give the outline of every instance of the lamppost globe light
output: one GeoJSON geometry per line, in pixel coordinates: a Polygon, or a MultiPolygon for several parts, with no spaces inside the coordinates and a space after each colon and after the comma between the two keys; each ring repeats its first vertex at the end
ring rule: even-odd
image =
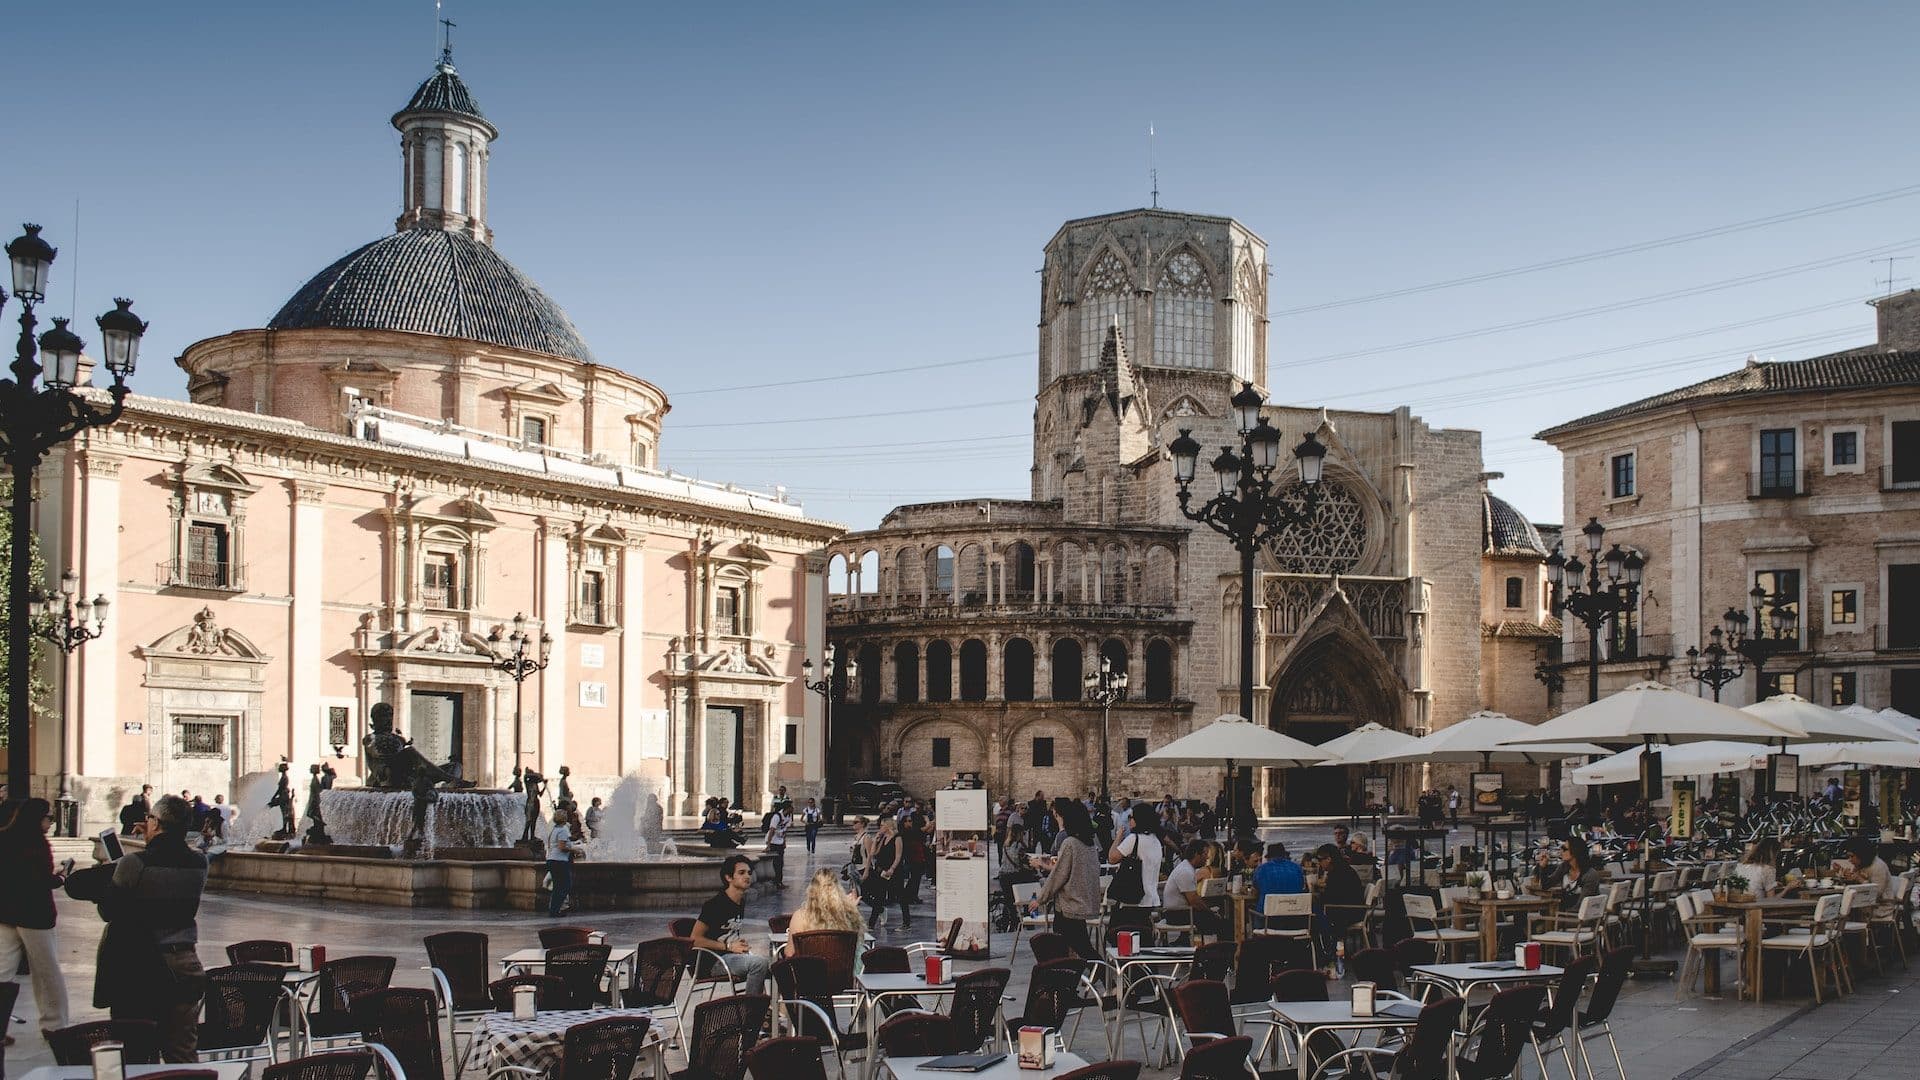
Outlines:
{"type": "Polygon", "coordinates": [[[1637,586],[1642,583],[1645,565],[1645,559],[1636,551],[1630,551],[1623,563],[1629,585],[1637,586]]]}
{"type": "Polygon", "coordinates": [[[1252,431],[1260,418],[1259,413],[1265,402],[1265,397],[1248,382],[1243,382],[1243,389],[1231,396],[1230,403],[1235,415],[1239,433],[1244,436],[1252,431]]]}
{"type": "Polygon", "coordinates": [[[51,264],[58,252],[40,236],[41,226],[33,224],[24,224],[22,235],[7,244],[5,249],[10,261],[12,273],[12,292],[16,297],[29,304],[37,304],[45,299],[51,264]]]}
{"type": "Polygon", "coordinates": [[[1598,555],[1602,549],[1604,542],[1605,527],[1598,522],[1596,517],[1590,517],[1589,521],[1581,530],[1586,540],[1586,545],[1590,556],[1598,555]]]}
{"type": "Polygon", "coordinates": [[[1231,449],[1223,447],[1222,452],[1211,463],[1217,479],[1221,493],[1230,492],[1238,479],[1241,469],[1241,460],[1231,449]]]}
{"type": "Polygon", "coordinates": [[[61,317],[53,317],[53,328],[40,335],[39,344],[44,372],[43,377],[46,388],[57,390],[68,390],[77,383],[80,358],[84,350],[84,342],[67,328],[69,320],[61,317]]]}
{"type": "Polygon", "coordinates": [[[1585,571],[1585,567],[1576,556],[1567,559],[1564,565],[1564,572],[1565,580],[1570,588],[1578,584],[1581,574],[1585,571]]]}
{"type": "Polygon", "coordinates": [[[1311,487],[1319,484],[1323,478],[1324,460],[1328,451],[1326,446],[1318,441],[1314,433],[1309,432],[1294,450],[1301,481],[1311,487]]]}
{"type": "Polygon", "coordinates": [[[1176,483],[1183,487],[1191,483],[1195,474],[1198,458],[1203,449],[1200,443],[1191,437],[1191,429],[1181,429],[1179,435],[1169,446],[1169,451],[1173,460],[1176,483]]]}
{"type": "Polygon", "coordinates": [[[828,643],[825,647],[823,655],[825,662],[829,667],[833,664],[836,654],[836,646],[832,643],[828,643]]]}
{"type": "Polygon", "coordinates": [[[550,660],[554,640],[549,633],[542,631],[539,640],[541,664],[546,665],[550,660]]]}
{"type": "Polygon", "coordinates": [[[1545,564],[1549,583],[1555,590],[1563,583],[1567,560],[1560,546],[1556,545],[1553,551],[1546,560],[1545,564]]]}
{"type": "Polygon", "coordinates": [[[61,592],[65,595],[71,597],[78,591],[79,576],[75,570],[70,568],[61,575],[61,592]]]}
{"type": "Polygon", "coordinates": [[[104,366],[121,381],[129,377],[135,369],[140,341],[148,325],[130,311],[132,300],[124,298],[115,298],[116,308],[98,317],[96,323],[102,333],[104,366]]]}
{"type": "Polygon", "coordinates": [[[802,667],[803,677],[811,678],[814,668],[813,661],[809,658],[803,658],[801,666],[802,667]]]}
{"type": "Polygon", "coordinates": [[[1270,472],[1278,463],[1279,449],[1282,437],[1280,432],[1271,426],[1263,415],[1247,435],[1247,444],[1251,450],[1254,466],[1263,474],[1270,472]]]}
{"type": "Polygon", "coordinates": [[[1607,575],[1610,581],[1618,582],[1622,576],[1627,556],[1619,544],[1614,544],[1604,557],[1607,575]]]}

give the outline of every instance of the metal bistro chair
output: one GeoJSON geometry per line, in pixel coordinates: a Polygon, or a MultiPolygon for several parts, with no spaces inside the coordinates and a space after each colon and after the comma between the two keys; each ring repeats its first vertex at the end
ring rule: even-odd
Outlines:
{"type": "Polygon", "coordinates": [[[850,1033],[842,1031],[832,993],[828,989],[827,965],[821,957],[788,955],[774,962],[770,973],[778,993],[776,1003],[781,1013],[775,1018],[786,1032],[806,1037],[832,1051],[838,1072],[845,1077],[847,1056],[866,1048],[865,1033],[850,1033]]]}
{"type": "Polygon", "coordinates": [[[771,1002],[769,996],[739,994],[704,1002],[694,1009],[691,1026],[685,1041],[688,1055],[688,1068],[672,1074],[673,1080],[743,1080],[746,1070],[746,1054],[757,1042],[769,1015],[771,1002]]]}
{"type": "Polygon", "coordinates": [[[591,1009],[610,1002],[611,996],[605,985],[611,946],[604,944],[585,944],[555,947],[546,951],[545,974],[560,979],[566,986],[567,1007],[573,1009],[591,1009]]]}
{"type": "Polygon", "coordinates": [[[1314,966],[1318,966],[1317,947],[1313,947],[1312,910],[1312,896],[1307,893],[1290,894],[1270,893],[1264,899],[1262,907],[1262,926],[1252,931],[1257,935],[1274,935],[1306,941],[1313,950],[1314,966]]]}
{"type": "Polygon", "coordinates": [[[568,1027],[563,1037],[561,1064],[557,1072],[523,1066],[505,1065],[496,1067],[488,1077],[519,1076],[542,1080],[552,1075],[571,1080],[629,1080],[646,1051],[652,1018],[645,1016],[615,1016],[577,1023],[568,1027]]]}
{"type": "Polygon", "coordinates": [[[1027,914],[1028,909],[1040,892],[1041,883],[1036,882],[1015,884],[1008,886],[1019,918],[1012,947],[1016,955],[1021,936],[1029,931],[1051,930],[1052,915],[1043,909],[1038,915],[1027,914]]]}
{"type": "Polygon", "coordinates": [[[1598,952],[1604,939],[1604,920],[1607,914],[1608,897],[1599,895],[1582,897],[1576,913],[1572,918],[1562,915],[1534,915],[1529,922],[1529,939],[1547,948],[1566,949],[1570,957],[1585,952],[1598,952]]]}
{"type": "Polygon", "coordinates": [[[1543,1007],[1531,1026],[1532,1043],[1543,1079],[1549,1075],[1545,1056],[1557,1049],[1564,1053],[1569,1071],[1577,1080],[1578,1074],[1574,1058],[1575,1039],[1572,1033],[1578,1019],[1577,1012],[1581,997],[1589,981],[1595,977],[1599,969],[1599,959],[1591,955],[1582,955],[1566,966],[1549,1003],[1543,1007]]]}
{"type": "Polygon", "coordinates": [[[1004,996],[1012,975],[1009,968],[989,967],[956,976],[953,982],[955,990],[947,1015],[955,1021],[956,1041],[962,1052],[969,1052],[992,1040],[998,1042],[1004,1035],[1004,996]]]}
{"type": "Polygon", "coordinates": [[[495,979],[488,984],[491,1012],[511,1012],[513,1008],[513,991],[524,986],[534,988],[536,1010],[555,1011],[565,1009],[568,1003],[566,984],[559,978],[547,974],[523,973],[495,979]]]}
{"type": "Polygon", "coordinates": [[[1234,1036],[1210,1041],[1187,1052],[1181,1063],[1180,1080],[1258,1080],[1258,1076],[1250,1060],[1253,1040],[1247,1036],[1234,1036]]]}
{"type": "Polygon", "coordinates": [[[1607,952],[1602,958],[1599,976],[1589,994],[1586,1009],[1578,1013],[1573,1034],[1587,1077],[1595,1076],[1587,1046],[1589,1040],[1604,1038],[1615,1059],[1619,1077],[1625,1078],[1624,1064],[1610,1022],[1611,1012],[1628,977],[1636,950],[1629,946],[1607,952]]]}
{"type": "MultiPolygon", "coordinates": [[[[1760,943],[1763,959],[1767,951],[1784,951],[1802,956],[1806,959],[1816,1004],[1820,1002],[1823,973],[1830,978],[1836,995],[1843,990],[1844,962],[1840,954],[1838,929],[1843,903],[1843,894],[1835,893],[1818,898],[1814,912],[1806,921],[1790,925],[1784,934],[1763,939],[1760,943]]],[[[1756,1002],[1762,997],[1765,983],[1764,963],[1759,986],[1755,987],[1756,1002]]]]}
{"type": "Polygon", "coordinates": [[[92,1047],[104,1042],[122,1043],[124,1061],[128,1064],[160,1064],[160,1057],[157,1025],[154,1021],[127,1019],[88,1022],[48,1032],[46,1037],[57,1066],[82,1066],[90,1064],[92,1047]]]}
{"type": "Polygon", "coordinates": [[[802,1036],[769,1039],[758,1044],[748,1053],[746,1063],[747,1071],[752,1080],[828,1080],[821,1056],[823,1044],[818,1040],[802,1036]]]}
{"type": "Polygon", "coordinates": [[[290,942],[266,939],[254,939],[234,943],[225,947],[229,964],[256,963],[292,963],[295,959],[294,947],[290,942]]]}
{"type": "Polygon", "coordinates": [[[304,1017],[306,1048],[310,1051],[315,1042],[331,1044],[359,1041],[361,1034],[351,1008],[352,1000],[361,994],[389,987],[396,962],[393,956],[363,955],[330,960],[321,965],[315,995],[304,1017]]]}
{"type": "Polygon", "coordinates": [[[669,936],[640,942],[636,947],[631,985],[620,988],[620,998],[623,1008],[647,1008],[659,1023],[671,1022],[673,1026],[671,1042],[677,1046],[681,1036],[677,1006],[681,987],[693,947],[687,939],[669,936]]]}
{"type": "Polygon", "coordinates": [[[1703,911],[1698,894],[1682,892],[1675,896],[1674,902],[1687,947],[1676,983],[1676,999],[1683,998],[1689,993],[1695,972],[1704,978],[1707,964],[1720,965],[1722,951],[1739,951],[1744,938],[1737,927],[1730,932],[1723,929],[1725,920],[1709,911],[1703,911]]]}
{"type": "Polygon", "coordinates": [[[266,1065],[261,1075],[262,1080],[380,1080],[378,1055],[368,1048],[333,1052],[294,1058],[288,1061],[266,1065]]]}
{"type": "Polygon", "coordinates": [[[1408,892],[1403,895],[1405,913],[1415,938],[1430,943],[1444,954],[1450,963],[1457,958],[1459,952],[1470,946],[1477,950],[1479,939],[1478,931],[1443,924],[1434,899],[1421,893],[1408,892]]]}
{"type": "Polygon", "coordinates": [[[550,927],[538,930],[537,934],[540,946],[544,950],[550,950],[561,947],[590,944],[593,931],[585,927],[550,927]]]}
{"type": "Polygon", "coordinates": [[[1137,1080],[1143,1067],[1140,1061],[1117,1059],[1087,1065],[1082,1068],[1061,1074],[1054,1080],[1137,1080]]]}
{"type": "Polygon", "coordinates": [[[473,1023],[494,1009],[489,988],[489,937],[484,933],[468,931],[450,931],[426,936],[424,943],[435,988],[440,995],[439,1008],[446,1022],[448,1043],[457,1059],[460,1054],[460,1037],[471,1035],[473,1023]]]}
{"type": "Polygon", "coordinates": [[[200,1060],[273,1060],[276,1056],[276,1016],[284,995],[283,967],[264,964],[241,964],[207,970],[202,1020],[198,1030],[197,1052],[200,1060]]]}
{"type": "Polygon", "coordinates": [[[1510,1076],[1517,1070],[1522,1053],[1531,1043],[1532,1025],[1547,995],[1547,988],[1539,986],[1523,986],[1497,993],[1482,1011],[1454,1059],[1454,1080],[1499,1080],[1510,1076]]]}
{"type": "Polygon", "coordinates": [[[1324,1080],[1335,1075],[1350,1079],[1358,1075],[1357,1065],[1365,1061],[1369,1076],[1385,1080],[1445,1080],[1450,1075],[1452,1046],[1465,1006],[1464,998],[1448,997],[1425,1004],[1410,1036],[1395,1050],[1380,1046],[1356,1046],[1322,1060],[1312,1080],[1324,1080]],[[1379,1072],[1375,1062],[1387,1063],[1387,1072],[1379,1072]]]}
{"type": "Polygon", "coordinates": [[[406,1080],[444,1080],[437,993],[427,989],[390,987],[360,994],[354,998],[352,1008],[364,1042],[386,1048],[400,1064],[406,1080]]]}
{"type": "Polygon", "coordinates": [[[954,1021],[945,1015],[915,1010],[899,1013],[880,1025],[876,1037],[879,1053],[888,1058],[934,1056],[960,1052],[959,1035],[954,1021]]]}

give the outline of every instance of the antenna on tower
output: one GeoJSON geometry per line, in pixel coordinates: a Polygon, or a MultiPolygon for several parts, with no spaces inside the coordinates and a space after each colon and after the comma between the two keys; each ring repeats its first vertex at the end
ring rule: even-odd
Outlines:
{"type": "Polygon", "coordinates": [[[1149,159],[1152,208],[1158,209],[1158,199],[1159,193],[1157,177],[1157,165],[1155,149],[1155,130],[1153,125],[1150,121],[1149,128],[1149,159]]]}
{"type": "Polygon", "coordinates": [[[1886,295],[1890,297],[1893,293],[1893,287],[1897,280],[1903,282],[1909,279],[1903,278],[1895,279],[1894,274],[1894,262],[1903,261],[1914,258],[1910,256],[1888,256],[1869,260],[1870,262],[1879,263],[1883,262],[1887,264],[1887,271],[1884,283],[1886,288],[1886,295]]]}

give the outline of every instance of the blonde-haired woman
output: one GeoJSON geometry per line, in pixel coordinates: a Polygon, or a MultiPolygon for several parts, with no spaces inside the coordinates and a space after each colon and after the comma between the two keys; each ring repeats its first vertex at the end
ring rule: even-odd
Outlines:
{"type": "Polygon", "coordinates": [[[840,887],[838,874],[834,870],[822,869],[812,874],[803,904],[794,912],[789,928],[790,933],[819,930],[858,931],[862,930],[862,919],[857,896],[840,887]]]}

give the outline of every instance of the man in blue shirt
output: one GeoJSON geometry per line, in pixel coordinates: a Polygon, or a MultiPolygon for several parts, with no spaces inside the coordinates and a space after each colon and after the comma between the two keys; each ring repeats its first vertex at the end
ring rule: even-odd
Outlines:
{"type": "Polygon", "coordinates": [[[1307,892],[1303,868],[1289,858],[1284,844],[1276,842],[1268,846],[1265,860],[1255,871],[1253,879],[1257,894],[1255,910],[1263,910],[1266,896],[1271,893],[1288,894],[1297,894],[1307,892]]]}

